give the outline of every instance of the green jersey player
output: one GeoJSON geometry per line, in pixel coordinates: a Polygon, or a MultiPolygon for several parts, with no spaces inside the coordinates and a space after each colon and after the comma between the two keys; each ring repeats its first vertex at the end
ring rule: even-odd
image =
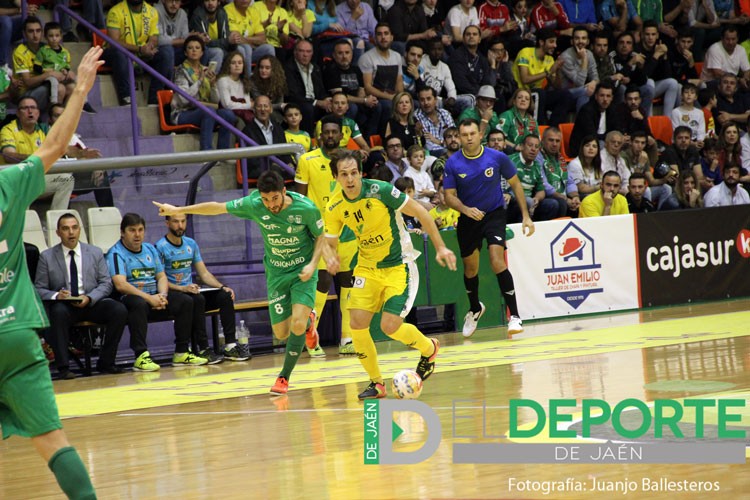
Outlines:
{"type": "Polygon", "coordinates": [[[314,349],[318,344],[318,336],[315,325],[313,308],[317,283],[317,266],[323,251],[323,223],[320,212],[311,200],[295,192],[287,192],[280,174],[272,171],[262,173],[258,180],[258,190],[245,197],[224,203],[208,202],[182,207],[154,202],[159,208],[159,215],[166,216],[181,214],[216,215],[229,213],[238,217],[252,220],[259,224],[264,242],[264,264],[266,271],[269,310],[273,331],[276,337],[282,340],[287,339],[285,359],[281,372],[270,392],[275,395],[285,395],[288,390],[288,380],[306,341],[309,348],[314,349]]]}
{"type": "Polygon", "coordinates": [[[25,210],[45,189],[44,175],[66,150],[73,133],[76,129],[85,99],[95,80],[102,48],[94,47],[83,56],[78,70],[79,84],[69,99],[67,107],[36,152],[20,163],[0,171],[0,425],[4,439],[13,434],[30,437],[39,454],[46,460],[64,493],[71,498],[96,498],[96,494],[85,466],[76,450],[70,446],[62,429],[46,359],[35,330],[48,326],[48,320],[28,274],[23,241],[25,210]]]}

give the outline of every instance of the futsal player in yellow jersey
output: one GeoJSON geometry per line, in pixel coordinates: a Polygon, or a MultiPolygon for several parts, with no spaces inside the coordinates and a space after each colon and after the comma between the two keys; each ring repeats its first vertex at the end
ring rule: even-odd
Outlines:
{"type": "MultiPolygon", "coordinates": [[[[310,198],[323,214],[330,198],[342,190],[334,178],[330,168],[331,154],[339,150],[342,133],[342,119],[328,114],[321,121],[321,132],[318,138],[319,148],[301,156],[296,173],[297,192],[310,198]]],[[[342,318],[341,337],[339,354],[356,354],[351,336],[349,312],[347,307],[352,279],[351,262],[357,252],[356,237],[345,227],[340,234],[338,252],[340,263],[337,279],[340,286],[339,300],[342,318]]],[[[332,280],[331,276],[326,270],[326,263],[321,259],[318,268],[318,283],[315,304],[318,322],[326,303],[332,280]]],[[[316,350],[309,350],[311,356],[326,355],[319,345],[316,350]]]]}
{"type": "Polygon", "coordinates": [[[357,237],[359,256],[354,272],[349,304],[352,339],[358,357],[370,378],[369,386],[359,395],[359,399],[383,398],[387,395],[377,360],[377,352],[369,330],[369,325],[375,313],[382,311],[381,328],[384,333],[421,353],[416,372],[424,381],[433,373],[439,346],[438,340],[425,337],[415,326],[404,321],[414,302],[419,281],[415,260],[419,253],[415,251],[407,234],[401,213],[417,218],[425,229],[436,250],[436,261],[452,270],[456,270],[456,257],[445,245],[436,226],[426,209],[387,182],[362,178],[362,166],[357,153],[342,149],[334,155],[330,165],[332,172],[342,189],[333,195],[325,210],[325,235],[330,246],[325,255],[329,273],[337,274],[339,257],[331,250],[336,248],[343,227],[348,227],[357,237]]]}

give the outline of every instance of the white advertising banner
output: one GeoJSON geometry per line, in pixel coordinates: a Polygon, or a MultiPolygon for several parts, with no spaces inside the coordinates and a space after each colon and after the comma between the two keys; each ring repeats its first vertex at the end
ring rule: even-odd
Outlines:
{"type": "Polygon", "coordinates": [[[639,308],[634,219],[633,215],[622,215],[579,219],[569,219],[535,223],[536,232],[530,237],[524,237],[520,223],[508,226],[515,232],[515,237],[508,242],[508,265],[513,276],[520,315],[524,319],[535,319],[639,308]]]}

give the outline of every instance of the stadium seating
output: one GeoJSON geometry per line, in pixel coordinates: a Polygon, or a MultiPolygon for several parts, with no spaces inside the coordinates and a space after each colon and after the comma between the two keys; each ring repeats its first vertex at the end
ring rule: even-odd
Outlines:
{"type": "Polygon", "coordinates": [[[38,248],[40,252],[46,250],[48,246],[40,219],[36,211],[32,210],[26,210],[24,230],[23,237],[23,241],[34,245],[38,248]]]}
{"type": "Polygon", "coordinates": [[[577,156],[577,152],[570,151],[570,139],[572,132],[574,124],[572,123],[562,123],[558,125],[562,133],[562,144],[561,151],[562,155],[568,162],[577,156]]]}
{"type": "Polygon", "coordinates": [[[160,128],[163,133],[167,134],[171,133],[195,131],[200,131],[200,127],[191,124],[177,125],[170,124],[168,118],[170,114],[170,108],[173,95],[173,90],[158,90],[157,94],[159,117],[160,128]]]}
{"type": "MultiPolygon", "coordinates": [[[[100,47],[104,47],[106,42],[97,32],[92,32],[92,46],[100,47]]],[[[97,70],[97,72],[103,74],[107,74],[112,73],[112,67],[105,65],[101,65],[97,70]]],[[[102,27],[101,31],[106,34],[108,29],[102,27]]]]}
{"type": "Polygon", "coordinates": [[[653,137],[667,145],[672,145],[672,137],[673,133],[671,119],[665,116],[648,116],[648,121],[653,137]]]}
{"type": "Polygon", "coordinates": [[[120,224],[122,216],[119,210],[115,207],[94,207],[87,210],[88,217],[90,244],[100,247],[105,254],[120,238],[120,224]]]}

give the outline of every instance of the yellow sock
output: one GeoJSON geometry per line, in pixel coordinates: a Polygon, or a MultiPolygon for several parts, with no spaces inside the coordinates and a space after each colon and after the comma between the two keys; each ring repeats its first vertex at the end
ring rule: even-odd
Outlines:
{"type": "Polygon", "coordinates": [[[379,367],[377,359],[377,350],[370,334],[369,329],[351,329],[352,341],[358,357],[361,363],[371,380],[378,383],[383,383],[383,379],[379,367]]]}
{"type": "Polygon", "coordinates": [[[328,294],[316,290],[316,296],[315,301],[314,308],[317,314],[316,321],[316,328],[317,328],[325,306],[327,301],[328,294]]]}
{"type": "Polygon", "coordinates": [[[429,339],[415,326],[411,324],[404,322],[390,337],[410,347],[417,349],[424,356],[431,356],[434,350],[433,342],[429,339]]]}
{"type": "Polygon", "coordinates": [[[350,322],[350,312],[348,309],[349,296],[350,292],[350,288],[342,288],[339,298],[341,313],[341,343],[342,345],[348,342],[352,337],[350,322]]]}

